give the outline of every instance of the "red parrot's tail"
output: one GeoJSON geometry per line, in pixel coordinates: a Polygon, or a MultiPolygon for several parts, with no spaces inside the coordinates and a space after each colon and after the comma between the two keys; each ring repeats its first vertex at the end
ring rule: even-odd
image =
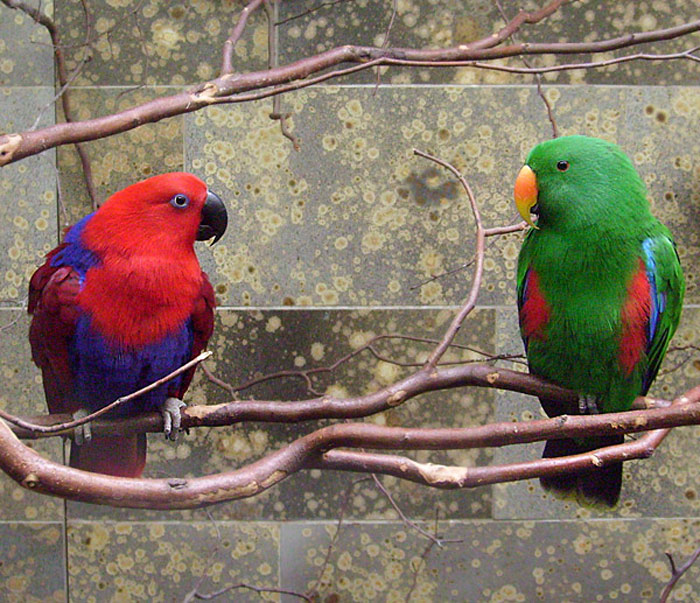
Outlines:
{"type": "Polygon", "coordinates": [[[123,477],[140,477],[144,469],[146,458],[146,434],[119,436],[95,437],[81,445],[71,444],[70,461],[70,466],[91,472],[123,477]]]}
{"type": "MultiPolygon", "coordinates": [[[[540,478],[542,486],[560,496],[575,496],[579,503],[595,506],[601,504],[612,508],[618,501],[620,495],[622,479],[622,463],[614,463],[596,469],[550,477],[540,478]]],[[[543,454],[543,458],[551,458],[584,453],[604,447],[620,444],[624,441],[623,435],[604,437],[588,438],[577,440],[569,439],[547,440],[543,454]]]]}

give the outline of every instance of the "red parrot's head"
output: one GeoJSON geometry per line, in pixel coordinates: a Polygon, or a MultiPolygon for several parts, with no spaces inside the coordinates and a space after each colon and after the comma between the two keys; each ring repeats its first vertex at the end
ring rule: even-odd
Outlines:
{"type": "Polygon", "coordinates": [[[119,251],[128,254],[133,252],[167,254],[191,251],[195,240],[219,240],[224,233],[227,225],[227,214],[224,204],[218,196],[208,190],[204,182],[192,174],[181,172],[174,172],[156,176],[130,186],[112,195],[97,211],[87,224],[82,238],[85,245],[98,254],[104,250],[119,251]]]}

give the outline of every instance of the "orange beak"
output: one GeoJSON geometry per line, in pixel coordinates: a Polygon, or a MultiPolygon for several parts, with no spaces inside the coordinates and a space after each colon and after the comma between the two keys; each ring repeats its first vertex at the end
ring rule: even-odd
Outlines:
{"type": "Polygon", "coordinates": [[[538,197],[538,191],[536,175],[528,165],[524,165],[517,176],[515,184],[514,195],[516,206],[520,214],[527,223],[537,230],[537,225],[533,222],[530,211],[533,206],[537,203],[538,197]]]}

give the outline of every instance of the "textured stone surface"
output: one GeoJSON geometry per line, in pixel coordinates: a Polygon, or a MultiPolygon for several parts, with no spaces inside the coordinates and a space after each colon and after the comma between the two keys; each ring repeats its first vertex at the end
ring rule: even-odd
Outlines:
{"type": "MultiPolygon", "coordinates": [[[[29,322],[25,309],[1,309],[0,314],[0,376],[2,382],[2,391],[0,391],[0,408],[14,415],[22,416],[44,414],[46,409],[39,371],[31,362],[30,346],[27,338],[29,322]]],[[[59,499],[40,495],[21,487],[0,471],[0,521],[55,521],[63,518],[63,502],[59,499]]],[[[62,444],[60,439],[53,438],[49,441],[24,442],[40,454],[60,462],[62,458],[62,444]]]]}
{"type": "MultiPolygon", "coordinates": [[[[40,156],[31,157],[2,168],[0,182],[0,305],[22,306],[29,278],[41,259],[56,244],[56,177],[54,168],[55,154],[49,151],[40,156]]],[[[53,93],[51,89],[42,87],[33,89],[11,88],[0,88],[0,132],[14,132],[29,128],[40,115],[42,126],[50,125],[54,119],[51,111],[46,111],[45,106],[50,103],[53,93]]]]}
{"type": "MultiPolygon", "coordinates": [[[[293,133],[300,138],[304,150],[298,154],[269,117],[269,105],[260,104],[217,107],[186,117],[187,165],[227,199],[238,226],[214,250],[215,282],[225,305],[439,305],[460,303],[470,285],[471,273],[465,270],[435,281],[428,278],[469,262],[473,248],[473,221],[466,197],[453,176],[433,163],[412,155],[415,147],[453,163],[466,177],[475,191],[485,226],[513,223],[517,215],[511,200],[512,183],[531,146],[550,135],[541,101],[531,88],[460,88],[381,88],[375,95],[369,88],[325,88],[286,96],[285,105],[293,114],[293,133]]],[[[585,87],[555,87],[546,90],[562,134],[581,133],[610,139],[620,144],[634,159],[649,188],[658,216],[669,224],[676,236],[688,278],[687,302],[697,300],[694,267],[700,259],[697,229],[697,157],[700,153],[692,125],[700,108],[698,88],[637,89],[585,87]]],[[[514,272],[520,235],[509,235],[489,244],[480,303],[513,304],[514,272]]]]}
{"type": "Polygon", "coordinates": [[[62,523],[37,523],[0,523],[0,589],[2,600],[11,603],[28,603],[51,602],[60,603],[65,601],[65,561],[62,523]]]}
{"type": "MultiPolygon", "coordinates": [[[[282,586],[299,592],[309,589],[319,592],[322,600],[357,601],[377,600],[388,601],[412,601],[602,601],[614,599],[654,603],[671,575],[665,552],[672,553],[677,563],[689,557],[697,546],[698,520],[680,520],[600,521],[591,520],[563,522],[444,522],[439,525],[439,536],[463,540],[428,549],[431,543],[404,524],[364,525],[343,525],[319,582],[329,544],[337,526],[330,524],[285,524],[281,531],[282,586]]],[[[697,599],[700,568],[694,566],[675,593],[680,601],[697,599]]]]}
{"type": "MultiPolygon", "coordinates": [[[[0,86],[44,86],[53,84],[53,54],[50,47],[51,40],[47,30],[43,27],[36,24],[30,17],[18,10],[11,10],[3,5],[0,9],[0,86]]],[[[29,0],[26,4],[34,7],[41,6],[47,14],[52,15],[53,3],[36,0],[29,0]]],[[[0,121],[6,117],[3,110],[0,121]]],[[[0,131],[5,126],[1,124],[0,131]]]]}
{"type": "MultiPolygon", "coordinates": [[[[90,142],[83,145],[90,160],[98,204],[104,202],[111,194],[137,181],[154,175],[183,169],[182,118],[176,117],[153,124],[149,124],[109,138],[90,142]]],[[[143,88],[127,91],[116,87],[77,88],[72,94],[76,117],[81,120],[90,119],[126,109],[136,104],[142,104],[169,92],[167,88],[143,88]]],[[[79,157],[73,145],[58,148],[58,162],[64,211],[61,216],[64,225],[73,224],[93,209],[87,191],[79,157]]]]}
{"type": "MultiPolygon", "coordinates": [[[[68,527],[69,586],[72,600],[79,601],[127,600],[180,601],[193,589],[208,593],[243,582],[259,587],[277,588],[279,531],[276,525],[259,523],[253,524],[210,522],[72,523],[68,527]]],[[[226,596],[235,601],[260,601],[259,595],[249,590],[238,589],[226,596]]],[[[265,600],[276,600],[268,595],[265,600]]]]}
{"type": "MultiPolygon", "coordinates": [[[[237,2],[217,2],[210,0],[177,3],[131,0],[87,1],[86,5],[94,21],[90,31],[91,50],[86,53],[85,13],[80,0],[55,0],[57,25],[64,33],[64,43],[68,44],[67,65],[71,71],[79,67],[80,71],[75,80],[76,85],[123,86],[164,85],[182,86],[212,79],[218,75],[221,63],[221,50],[237,20],[243,5],[237,2]],[[84,63],[86,55],[90,57],[89,62],[84,63]]],[[[238,70],[261,70],[267,66],[267,25],[263,14],[257,13],[251,19],[245,34],[236,45],[233,56],[233,67],[238,70]]]]}

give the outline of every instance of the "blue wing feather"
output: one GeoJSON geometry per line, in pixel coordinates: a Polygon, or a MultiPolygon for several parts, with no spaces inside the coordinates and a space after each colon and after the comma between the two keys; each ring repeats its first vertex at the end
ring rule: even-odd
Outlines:
{"type": "Polygon", "coordinates": [[[657,374],[669,343],[677,327],[684,290],[684,284],[679,260],[675,246],[670,238],[664,235],[646,238],[642,243],[643,259],[650,288],[651,307],[647,329],[647,345],[645,350],[648,361],[647,368],[643,377],[643,395],[647,392],[657,374]]]}

